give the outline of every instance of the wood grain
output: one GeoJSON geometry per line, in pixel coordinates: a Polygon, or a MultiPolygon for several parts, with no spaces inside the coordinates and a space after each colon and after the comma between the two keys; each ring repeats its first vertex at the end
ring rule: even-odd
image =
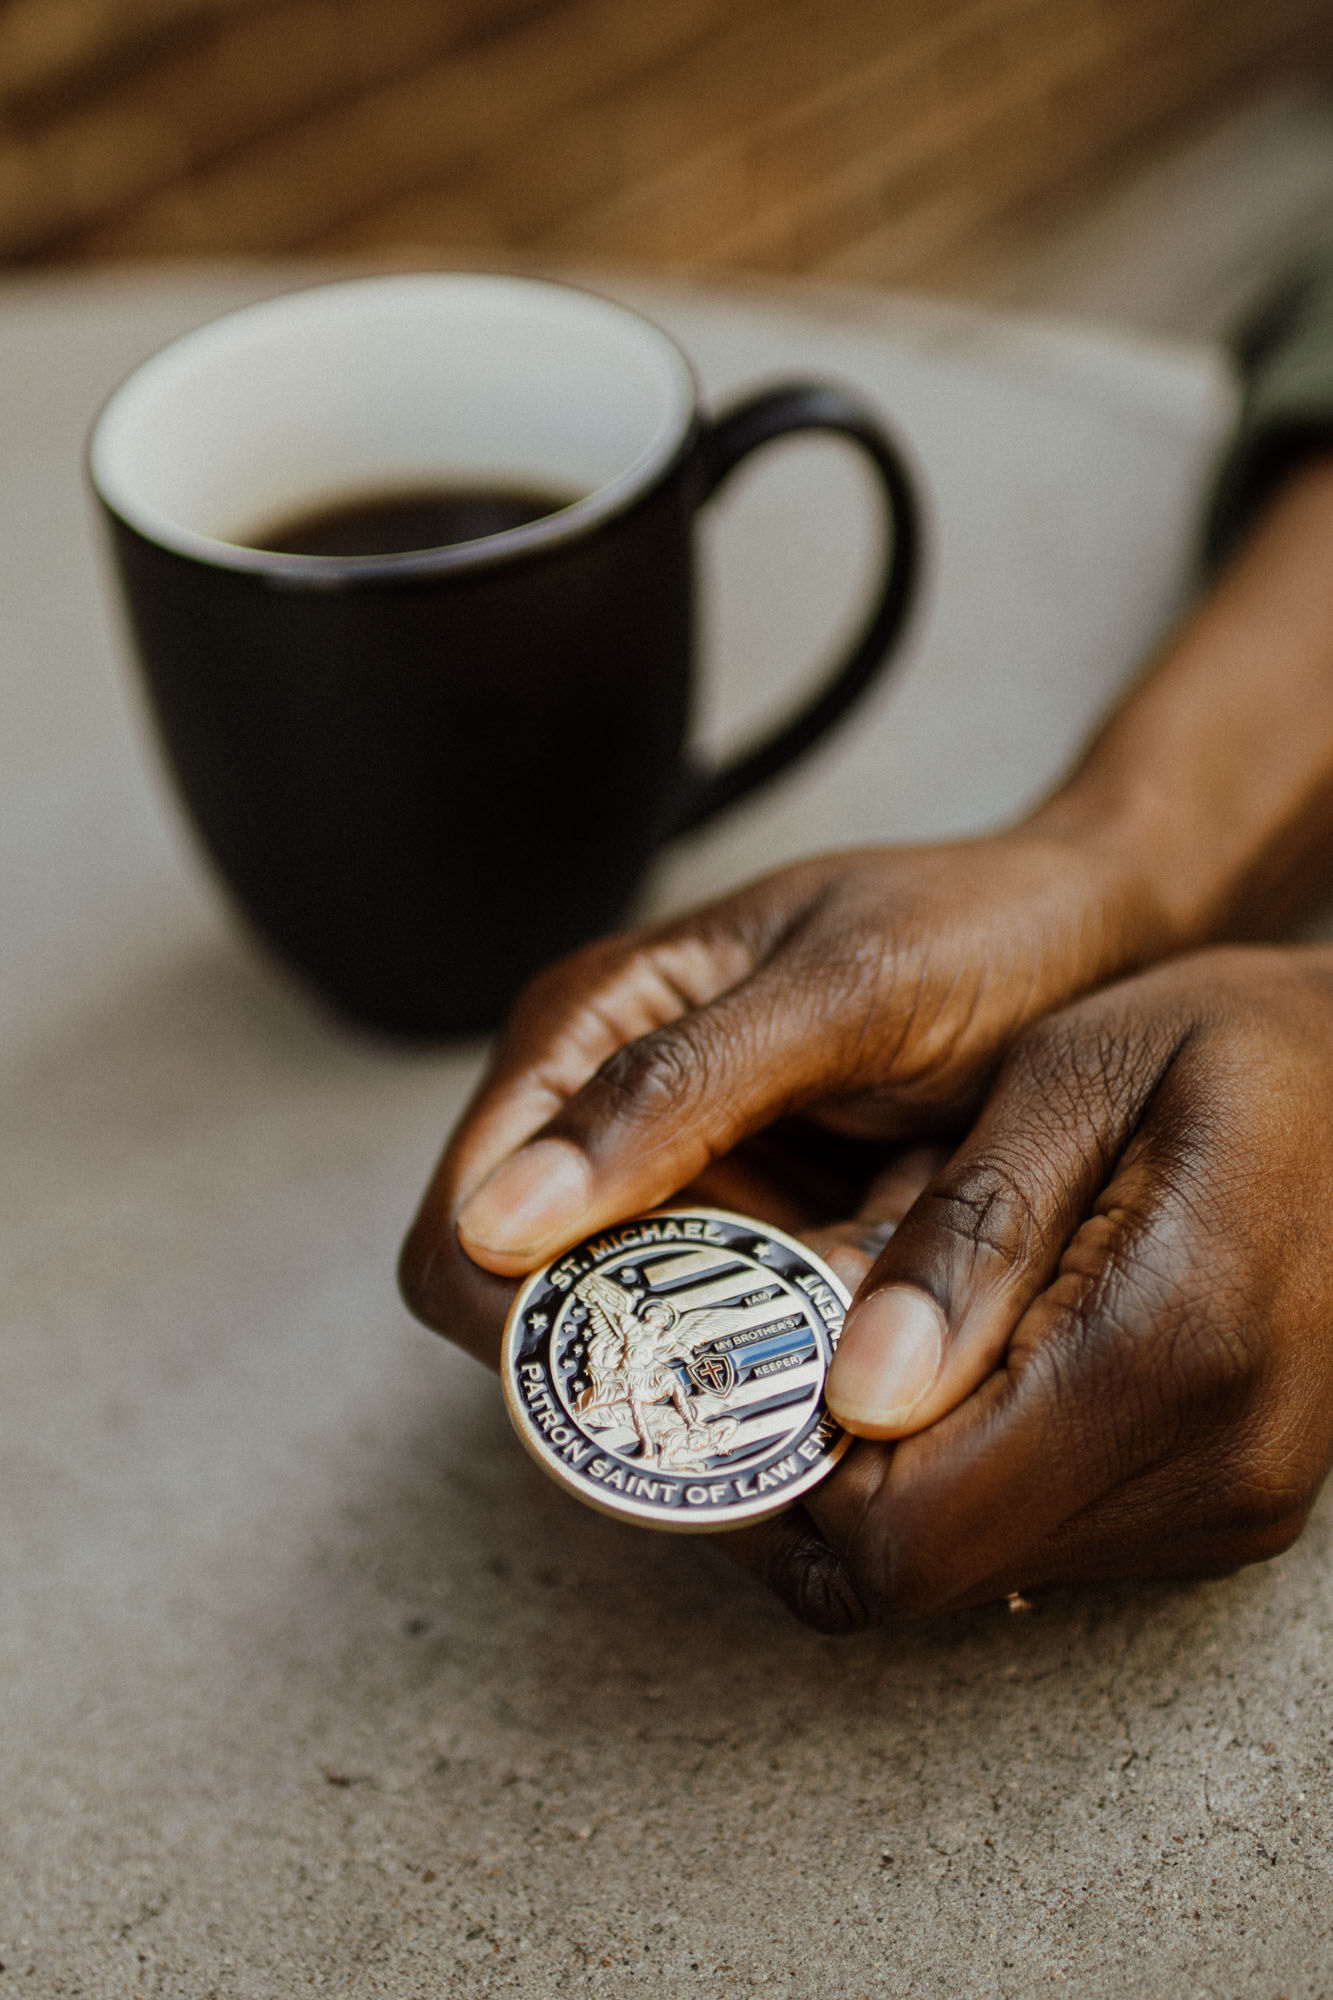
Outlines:
{"type": "Polygon", "coordinates": [[[0,8],[0,262],[284,252],[625,260],[914,281],[958,262],[1017,216],[1073,201],[1180,130],[1289,76],[1327,75],[1333,67],[1333,20],[1323,0],[750,0],[73,0],[11,0],[0,8]]]}

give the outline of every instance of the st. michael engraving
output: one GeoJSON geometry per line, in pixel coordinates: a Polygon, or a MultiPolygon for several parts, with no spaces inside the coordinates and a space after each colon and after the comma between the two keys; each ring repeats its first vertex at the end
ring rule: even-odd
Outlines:
{"type": "Polygon", "coordinates": [[[710,1338],[723,1315],[703,1307],[682,1313],[665,1298],[651,1297],[640,1305],[634,1294],[608,1276],[596,1271],[574,1286],[574,1297],[586,1305],[589,1321],[585,1365],[586,1382],[572,1408],[581,1425],[589,1432],[614,1432],[628,1425],[637,1440],[640,1460],[674,1472],[702,1471],[711,1459],[726,1452],[739,1426],[725,1411],[725,1395],[735,1382],[735,1367],[721,1368],[710,1392],[708,1375],[696,1379],[696,1348],[710,1338]]]}

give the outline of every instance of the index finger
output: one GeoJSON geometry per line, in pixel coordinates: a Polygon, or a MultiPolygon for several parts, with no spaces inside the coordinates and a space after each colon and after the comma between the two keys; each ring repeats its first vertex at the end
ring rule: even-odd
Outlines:
{"type": "Polygon", "coordinates": [[[674,928],[670,931],[621,934],[597,941],[546,971],[524,991],[503,1031],[482,1084],[446,1151],[443,1162],[462,1200],[504,1160],[552,1118],[618,1049],[712,1000],[749,969],[749,955],[734,938],[674,928]]]}
{"type": "Polygon", "coordinates": [[[710,999],[749,969],[750,953],[740,932],[680,926],[665,931],[622,935],[598,941],[542,974],[522,995],[499,1040],[488,1069],[437,1165],[400,1253],[399,1283],[412,1312],[493,1365],[513,1283],[484,1272],[465,1255],[457,1239],[456,1217],[465,1200],[499,1164],[543,1127],[619,1048],[710,999]]]}

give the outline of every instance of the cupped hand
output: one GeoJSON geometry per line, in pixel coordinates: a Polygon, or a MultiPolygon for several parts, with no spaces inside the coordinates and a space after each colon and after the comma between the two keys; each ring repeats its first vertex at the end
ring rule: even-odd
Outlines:
{"type": "Polygon", "coordinates": [[[935,848],[869,850],[819,858],[784,870],[674,922],[596,943],[541,975],[519,1002],[480,1090],[449,1145],[404,1249],[401,1280],[418,1315],[494,1361],[502,1292],[482,1274],[514,1278],[595,1229],[663,1202],[729,1160],[753,1136],[798,1113],[850,1138],[897,1141],[959,1127],[1013,1036],[1051,1007],[1172,947],[1165,919],[1141,876],[1101,843],[1028,825],[1008,834],[935,848]]]}
{"type": "Polygon", "coordinates": [[[789,1603],[912,1616],[1069,1581],[1218,1574],[1284,1550],[1298,1534],[1333,1457],[1333,1156],[1327,1110],[1333,1099],[1333,954],[1236,948],[1180,959],[1061,1010],[1018,1037],[969,1136],[920,1194],[859,1289],[828,1384],[831,1407],[862,1438],[806,1503],[809,1519],[757,1534],[748,1554],[789,1603]]]}

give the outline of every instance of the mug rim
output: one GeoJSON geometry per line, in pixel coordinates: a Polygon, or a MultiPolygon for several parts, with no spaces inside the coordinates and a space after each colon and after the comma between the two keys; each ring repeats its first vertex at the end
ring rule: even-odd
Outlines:
{"type": "Polygon", "coordinates": [[[700,386],[691,362],[671,335],[648,315],[590,288],[558,279],[503,273],[446,270],[363,275],[287,288],[218,315],[172,338],[139,363],[108,395],[91,426],[86,447],[86,470],[95,495],[111,516],[152,545],[209,566],[254,575],[273,584],[327,588],[486,569],[561,548],[584,537],[625,512],[672,471],[683,458],[696,424],[700,386]],[[261,549],[193,529],[126,495],[109,462],[108,437],[133,393],[160,367],[194,344],[211,344],[227,327],[303,299],[356,292],[442,287],[575,295],[653,337],[673,379],[674,404],[646,446],[616,475],[560,509],[480,538],[388,554],[318,555],[261,549]]]}

